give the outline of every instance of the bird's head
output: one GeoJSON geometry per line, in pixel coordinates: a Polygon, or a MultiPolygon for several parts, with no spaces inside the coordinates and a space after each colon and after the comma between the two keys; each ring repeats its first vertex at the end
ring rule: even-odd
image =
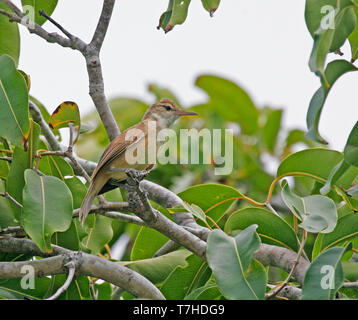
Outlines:
{"type": "Polygon", "coordinates": [[[156,121],[164,127],[168,127],[172,125],[178,118],[182,116],[193,115],[198,115],[196,112],[188,111],[182,109],[178,106],[172,101],[168,99],[162,99],[159,101],[152,105],[146,112],[142,120],[149,120],[156,121]]]}

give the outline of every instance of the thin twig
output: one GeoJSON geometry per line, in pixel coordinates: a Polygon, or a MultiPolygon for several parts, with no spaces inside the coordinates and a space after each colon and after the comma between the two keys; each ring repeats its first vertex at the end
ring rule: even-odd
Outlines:
{"type": "Polygon", "coordinates": [[[4,197],[8,199],[12,202],[17,206],[20,208],[23,208],[23,205],[21,204],[15,199],[7,192],[3,192],[5,193],[0,193],[0,196],[3,197],[4,197]]]}
{"type": "Polygon", "coordinates": [[[4,4],[12,10],[17,16],[22,17],[24,16],[23,12],[15,5],[9,0],[1,0],[4,4]]]}
{"type": "Polygon", "coordinates": [[[44,17],[54,25],[63,33],[72,41],[73,41],[75,37],[58,23],[48,15],[47,14],[44,10],[40,10],[39,12],[40,16],[42,16],[44,17]]]}
{"type": "Polygon", "coordinates": [[[98,291],[95,290],[94,286],[94,282],[93,278],[90,278],[89,285],[90,293],[93,300],[97,300],[98,298],[98,291]]]}
{"type": "Polygon", "coordinates": [[[304,245],[307,238],[307,233],[304,229],[302,239],[297,256],[287,277],[284,282],[267,294],[266,295],[266,299],[270,299],[276,296],[280,291],[284,289],[284,288],[289,282],[293,274],[298,263],[300,258],[303,251],[304,245]]]}
{"type": "Polygon", "coordinates": [[[9,226],[3,229],[0,229],[0,237],[4,235],[9,236],[18,236],[22,237],[26,235],[22,226],[9,226]]]}
{"type": "Polygon", "coordinates": [[[343,288],[358,289],[358,281],[354,281],[356,282],[346,282],[342,285],[342,289],[343,288]]]}
{"type": "Polygon", "coordinates": [[[45,300],[55,300],[63,293],[67,290],[71,283],[74,277],[75,273],[75,263],[72,261],[71,261],[64,265],[64,267],[68,268],[68,276],[64,284],[58,289],[56,293],[47,299],[45,300]]]}
{"type": "Polygon", "coordinates": [[[4,156],[0,157],[0,160],[9,162],[10,164],[12,161],[12,157],[2,157],[4,156]]]}

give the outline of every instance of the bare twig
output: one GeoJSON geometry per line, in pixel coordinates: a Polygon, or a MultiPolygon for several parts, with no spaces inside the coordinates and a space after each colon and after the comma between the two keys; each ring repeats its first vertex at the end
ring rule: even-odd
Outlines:
{"type": "Polygon", "coordinates": [[[290,271],[287,277],[282,284],[281,284],[275,288],[270,292],[266,294],[266,299],[270,299],[277,295],[289,282],[298,264],[300,258],[303,251],[304,246],[307,236],[307,234],[305,230],[304,229],[303,235],[299,249],[297,255],[296,259],[295,259],[290,271]]]}
{"type": "Polygon", "coordinates": [[[40,16],[42,16],[44,17],[59,29],[64,34],[72,41],[75,41],[75,37],[58,23],[53,19],[49,16],[47,14],[44,10],[40,10],[39,12],[40,16]]]}
{"type": "Polygon", "coordinates": [[[346,282],[342,285],[342,289],[343,288],[358,289],[358,281],[354,281],[356,282],[346,282]]]}
{"type": "Polygon", "coordinates": [[[3,192],[5,193],[0,193],[0,196],[3,197],[7,198],[8,199],[16,205],[17,207],[22,208],[23,206],[7,192],[3,192]]]}
{"type": "Polygon", "coordinates": [[[95,291],[94,285],[94,281],[91,277],[89,284],[89,285],[91,296],[93,300],[97,300],[98,298],[98,291],[95,291]]]}
{"type": "Polygon", "coordinates": [[[6,157],[2,156],[1,155],[0,160],[9,162],[10,164],[12,161],[12,157],[6,157]]]}
{"type": "Polygon", "coordinates": [[[39,108],[31,101],[29,103],[29,109],[33,119],[36,123],[40,125],[41,131],[41,132],[44,136],[49,144],[51,150],[58,151],[64,151],[65,147],[60,144],[55,136],[49,126],[44,119],[39,108]]]}
{"type": "Polygon", "coordinates": [[[64,265],[68,270],[68,276],[65,282],[56,292],[56,293],[47,299],[45,300],[55,300],[63,293],[67,290],[71,283],[74,277],[76,268],[75,269],[75,264],[72,260],[64,265]]]}

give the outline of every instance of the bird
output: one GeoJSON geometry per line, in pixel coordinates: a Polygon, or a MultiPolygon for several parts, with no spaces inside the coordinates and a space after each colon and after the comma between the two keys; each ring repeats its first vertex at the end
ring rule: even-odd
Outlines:
{"type": "MultiPolygon", "coordinates": [[[[132,153],[135,148],[138,153],[140,143],[148,145],[148,132],[154,123],[157,133],[162,129],[168,129],[178,119],[182,116],[198,115],[198,113],[191,111],[181,109],[176,103],[166,98],[164,98],[149,107],[140,122],[127,129],[114,138],[103,153],[91,177],[89,187],[81,205],[79,212],[79,219],[82,225],[83,225],[88,214],[91,206],[94,200],[97,195],[108,191],[118,186],[110,186],[110,181],[123,182],[127,179],[126,169],[134,169],[140,171],[146,170],[150,171],[154,165],[153,163],[128,163],[126,153],[132,153]],[[142,132],[142,135],[138,135],[138,132],[142,132]]],[[[155,140],[156,146],[160,143],[155,140]]]]}

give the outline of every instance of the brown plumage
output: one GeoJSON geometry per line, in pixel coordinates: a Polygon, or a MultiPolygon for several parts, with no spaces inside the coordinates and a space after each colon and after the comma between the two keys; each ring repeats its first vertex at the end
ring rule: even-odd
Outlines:
{"type": "Polygon", "coordinates": [[[79,213],[79,219],[83,225],[91,206],[95,198],[104,187],[110,179],[114,179],[119,182],[126,180],[126,173],[123,171],[115,171],[115,169],[126,169],[130,168],[138,170],[147,170],[152,168],[154,163],[131,164],[126,161],[126,151],[131,152],[136,149],[139,150],[139,144],[144,143],[148,147],[148,125],[151,121],[155,121],[157,132],[165,128],[169,128],[180,116],[189,115],[197,115],[197,113],[183,110],[177,106],[174,102],[168,99],[162,99],[150,107],[143,116],[142,121],[126,130],[116,137],[107,147],[101,157],[92,175],[90,184],[86,195],[81,206],[79,213]],[[143,133],[138,137],[138,130],[143,133]]]}

